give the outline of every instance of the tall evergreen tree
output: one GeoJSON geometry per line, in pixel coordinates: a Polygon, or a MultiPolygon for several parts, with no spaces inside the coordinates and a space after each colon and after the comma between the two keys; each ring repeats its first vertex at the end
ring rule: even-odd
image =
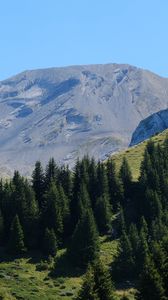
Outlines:
{"type": "Polygon", "coordinates": [[[16,215],[12,223],[11,228],[10,238],[8,246],[8,252],[12,254],[21,254],[25,252],[24,237],[23,230],[19,220],[18,216],[16,215]]]}
{"type": "Polygon", "coordinates": [[[123,187],[121,183],[121,181],[118,176],[116,172],[116,167],[114,162],[112,159],[108,159],[107,164],[107,175],[109,188],[110,202],[112,207],[114,211],[114,212],[118,211],[120,206],[123,201],[124,194],[123,193],[123,187]]]}
{"type": "Polygon", "coordinates": [[[43,246],[43,250],[45,255],[50,256],[48,255],[54,256],[56,255],[57,247],[57,242],[54,230],[53,229],[49,230],[50,229],[46,228],[44,237],[43,246]]]}
{"type": "Polygon", "coordinates": [[[72,238],[71,244],[68,250],[69,257],[70,257],[74,264],[81,267],[85,267],[90,263],[94,261],[98,256],[99,252],[99,243],[98,234],[95,223],[93,215],[91,211],[92,210],[86,209],[88,210],[84,210],[82,215],[76,227],[73,235],[72,238]]]}
{"type": "Polygon", "coordinates": [[[32,176],[32,183],[33,189],[35,193],[36,201],[37,199],[40,208],[42,208],[44,205],[44,193],[45,189],[44,180],[44,174],[42,166],[40,161],[37,161],[35,165],[35,167],[32,176]]]}
{"type": "Polygon", "coordinates": [[[96,288],[95,287],[95,280],[94,276],[93,267],[90,266],[92,265],[89,265],[86,273],[83,280],[83,283],[76,300],[99,300],[99,299],[96,288]]]}
{"type": "Polygon", "coordinates": [[[95,290],[97,290],[98,298],[98,299],[103,300],[113,300],[115,299],[114,294],[114,289],[110,275],[109,271],[105,268],[100,260],[99,260],[94,263],[93,271],[94,269],[95,286],[95,290]]]}
{"type": "Polygon", "coordinates": [[[56,183],[59,175],[58,166],[57,166],[55,161],[54,158],[51,158],[48,163],[46,167],[45,176],[45,185],[47,189],[52,181],[56,183]]]}
{"type": "Polygon", "coordinates": [[[83,283],[82,287],[79,293],[77,300],[84,300],[88,299],[95,300],[112,300],[116,299],[114,295],[114,289],[109,272],[108,271],[102,264],[100,260],[96,260],[92,266],[89,266],[85,277],[83,283]]]}
{"type": "Polygon", "coordinates": [[[129,199],[131,196],[132,177],[132,174],[127,160],[124,156],[120,170],[120,177],[123,184],[124,191],[124,195],[126,199],[129,199]]]}
{"type": "Polygon", "coordinates": [[[97,199],[95,209],[95,217],[98,228],[100,234],[104,234],[108,232],[111,228],[111,219],[112,215],[110,207],[108,200],[109,199],[105,197],[107,196],[102,196],[97,199]]]}
{"type": "Polygon", "coordinates": [[[62,208],[60,203],[60,199],[58,190],[54,182],[55,181],[51,181],[49,188],[46,194],[45,193],[46,203],[46,207],[43,213],[43,218],[44,228],[54,229],[56,235],[59,241],[60,241],[62,236],[63,230],[63,221],[62,208]]]}
{"type": "Polygon", "coordinates": [[[148,255],[145,260],[144,265],[143,271],[140,278],[139,289],[138,288],[139,294],[138,292],[137,299],[140,300],[166,300],[165,295],[165,291],[164,289],[162,280],[152,260],[148,255]]]}

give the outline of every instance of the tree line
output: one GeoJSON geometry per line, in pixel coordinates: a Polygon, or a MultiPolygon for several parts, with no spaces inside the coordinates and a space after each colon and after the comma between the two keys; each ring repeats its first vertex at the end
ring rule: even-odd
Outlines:
{"type": "MultiPolygon", "coordinates": [[[[149,141],[145,150],[138,181],[134,183],[128,161],[124,157],[119,173],[112,158],[105,163],[96,161],[86,155],[81,161],[77,160],[73,171],[69,170],[68,166],[58,166],[52,157],[44,170],[39,160],[37,161],[30,180],[24,178],[16,170],[12,179],[5,182],[1,179],[0,186],[0,243],[10,255],[16,256],[33,249],[37,249],[43,252],[45,256],[55,256],[59,248],[67,247],[67,255],[74,266],[87,271],[78,299],[106,300],[115,299],[113,283],[124,280],[133,280],[138,282],[138,291],[136,296],[138,300],[168,299],[168,289],[167,285],[168,273],[168,138],[161,147],[149,141]],[[112,239],[119,239],[119,252],[109,270],[102,266],[100,259],[99,235],[107,235],[112,239]]],[[[53,273],[58,266],[55,262],[53,273]]]]}

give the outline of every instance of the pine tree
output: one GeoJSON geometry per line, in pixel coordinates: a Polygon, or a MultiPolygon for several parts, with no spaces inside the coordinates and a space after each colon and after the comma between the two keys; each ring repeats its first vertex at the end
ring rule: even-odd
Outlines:
{"type": "Polygon", "coordinates": [[[27,180],[26,181],[25,179],[23,188],[24,202],[24,206],[22,206],[21,216],[21,220],[24,232],[25,238],[25,242],[28,248],[36,248],[38,244],[38,234],[39,234],[38,230],[38,226],[39,218],[38,220],[39,213],[38,204],[35,198],[35,195],[33,190],[27,180]]]}
{"type": "Polygon", "coordinates": [[[143,271],[140,277],[139,287],[138,292],[137,299],[140,300],[166,300],[165,295],[165,291],[164,289],[162,280],[152,260],[148,255],[145,259],[143,270],[143,271]]]}
{"type": "Polygon", "coordinates": [[[85,267],[90,263],[94,261],[98,256],[99,252],[99,245],[98,234],[95,223],[93,215],[91,211],[92,210],[86,209],[88,210],[84,210],[82,215],[76,227],[73,235],[72,238],[71,244],[68,250],[68,253],[70,258],[73,262],[75,264],[80,267],[85,267]]]}
{"type": "Polygon", "coordinates": [[[114,295],[114,289],[110,275],[110,274],[106,268],[105,268],[100,260],[99,260],[95,262],[93,267],[94,273],[95,286],[95,290],[96,290],[98,295],[98,299],[103,300],[112,300],[115,298],[114,295]]]}
{"type": "Polygon", "coordinates": [[[44,204],[44,197],[43,199],[44,193],[44,187],[45,189],[44,182],[44,174],[42,166],[40,161],[37,161],[35,165],[35,168],[32,175],[32,181],[33,189],[35,193],[36,201],[37,199],[40,208],[43,208],[44,204]]]}
{"type": "Polygon", "coordinates": [[[128,236],[126,233],[127,232],[123,232],[121,237],[120,240],[120,245],[119,249],[120,249],[118,257],[116,259],[112,265],[112,273],[114,277],[117,281],[122,279],[131,279],[134,277],[135,273],[135,263],[134,259],[132,246],[128,236]]]}
{"type": "Polygon", "coordinates": [[[71,207],[71,226],[73,231],[79,220],[82,214],[83,210],[92,208],[91,207],[91,203],[90,199],[86,185],[83,181],[84,180],[80,180],[79,183],[79,185],[76,190],[77,191],[76,195],[74,194],[70,207],[71,207]]]}
{"type": "Polygon", "coordinates": [[[95,288],[95,280],[94,276],[93,267],[92,268],[90,264],[84,277],[82,286],[80,291],[78,295],[76,300],[99,300],[99,298],[97,292],[95,288]]]}
{"type": "Polygon", "coordinates": [[[96,260],[92,266],[89,265],[86,275],[85,275],[82,287],[77,298],[77,300],[90,300],[112,300],[116,299],[114,296],[114,289],[109,272],[108,271],[102,264],[100,260],[96,260]]]}
{"type": "Polygon", "coordinates": [[[114,211],[114,212],[118,211],[121,203],[123,203],[123,199],[124,195],[123,187],[119,178],[117,175],[116,170],[115,164],[113,160],[112,159],[108,159],[107,164],[107,175],[109,188],[110,202],[112,207],[114,211]]]}
{"type": "Polygon", "coordinates": [[[56,184],[59,175],[58,168],[54,159],[55,158],[51,158],[48,163],[46,167],[45,176],[45,187],[48,188],[51,183],[51,182],[55,182],[56,184]]]}
{"type": "Polygon", "coordinates": [[[126,199],[129,199],[131,196],[132,177],[132,174],[127,160],[124,156],[120,170],[120,177],[123,185],[124,191],[124,195],[126,199]]]}
{"type": "Polygon", "coordinates": [[[89,165],[88,170],[89,177],[88,190],[91,201],[92,209],[94,210],[95,205],[96,201],[97,189],[97,168],[96,163],[94,159],[95,158],[92,158],[89,165]]]}
{"type": "Polygon", "coordinates": [[[104,234],[108,232],[111,228],[111,215],[112,217],[110,206],[108,200],[109,199],[105,197],[107,196],[102,196],[97,199],[95,207],[95,217],[98,228],[100,234],[104,234]]]}
{"type": "Polygon", "coordinates": [[[133,255],[137,261],[139,254],[140,240],[137,228],[135,224],[131,224],[129,228],[129,238],[133,252],[133,255]]]}
{"type": "Polygon", "coordinates": [[[109,201],[109,192],[108,181],[107,174],[104,163],[98,162],[97,171],[97,198],[102,196],[105,195],[108,199],[109,201]]]}
{"type": "Polygon", "coordinates": [[[58,239],[58,241],[61,241],[64,228],[63,227],[63,221],[62,208],[60,202],[60,197],[59,192],[54,182],[55,181],[51,181],[49,188],[49,189],[45,195],[46,203],[46,207],[43,213],[43,220],[44,226],[45,228],[54,229],[56,235],[58,239]]]}
{"type": "Polygon", "coordinates": [[[72,175],[71,171],[70,171],[68,166],[62,166],[59,173],[59,182],[60,184],[63,188],[65,195],[70,199],[72,196],[72,175]]]}
{"type": "Polygon", "coordinates": [[[18,216],[16,215],[12,223],[11,228],[10,238],[8,246],[8,252],[12,254],[20,254],[24,253],[26,249],[24,243],[24,236],[22,227],[19,220],[18,216]]]}
{"type": "Polygon", "coordinates": [[[54,256],[56,255],[57,247],[57,242],[54,230],[53,229],[49,230],[50,229],[46,228],[44,237],[43,246],[43,250],[45,255],[50,256],[48,255],[54,256]]]}
{"type": "Polygon", "coordinates": [[[162,205],[159,197],[156,191],[150,190],[152,189],[147,189],[145,195],[144,203],[143,208],[144,215],[146,219],[149,222],[153,222],[151,221],[157,218],[160,218],[162,213],[162,205]]]}

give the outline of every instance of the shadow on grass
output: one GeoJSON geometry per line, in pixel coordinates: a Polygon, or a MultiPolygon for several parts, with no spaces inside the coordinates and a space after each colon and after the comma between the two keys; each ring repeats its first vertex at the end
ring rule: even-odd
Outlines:
{"type": "Polygon", "coordinates": [[[44,257],[41,252],[37,251],[28,251],[28,252],[16,255],[9,254],[4,247],[0,247],[0,263],[5,262],[12,262],[17,259],[26,259],[30,262],[28,263],[36,264],[40,262],[44,257]]]}
{"type": "Polygon", "coordinates": [[[75,267],[71,262],[69,257],[66,252],[60,256],[56,258],[53,270],[50,272],[50,276],[57,278],[58,277],[79,277],[85,273],[85,270],[80,268],[75,267]]]}

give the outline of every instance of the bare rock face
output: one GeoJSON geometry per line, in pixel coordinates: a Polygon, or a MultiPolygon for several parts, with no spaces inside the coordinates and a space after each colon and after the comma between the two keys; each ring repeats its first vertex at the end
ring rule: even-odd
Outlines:
{"type": "Polygon", "coordinates": [[[36,160],[40,159],[45,164],[52,155],[59,164],[65,163],[73,166],[75,160],[85,154],[93,155],[98,159],[104,159],[110,154],[126,147],[130,144],[131,136],[141,120],[156,112],[168,108],[168,79],[162,78],[148,71],[145,71],[132,66],[126,65],[108,64],[106,65],[99,65],[77,66],[62,68],[54,68],[41,70],[27,71],[4,81],[0,82],[0,165],[1,169],[8,169],[8,173],[16,169],[20,171],[25,175],[29,175],[36,160]]]}
{"type": "Polygon", "coordinates": [[[140,122],[138,126],[134,132],[132,136],[131,142],[130,145],[131,146],[135,145],[145,140],[158,133],[159,133],[168,128],[168,109],[164,110],[162,110],[158,112],[153,114],[140,122]]]}

